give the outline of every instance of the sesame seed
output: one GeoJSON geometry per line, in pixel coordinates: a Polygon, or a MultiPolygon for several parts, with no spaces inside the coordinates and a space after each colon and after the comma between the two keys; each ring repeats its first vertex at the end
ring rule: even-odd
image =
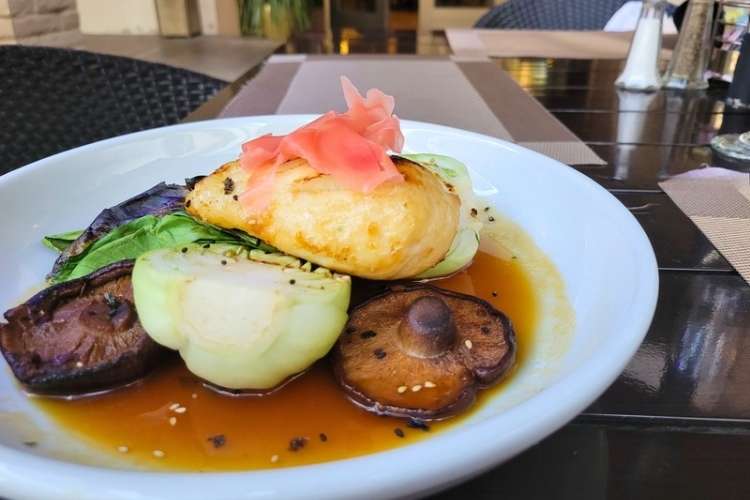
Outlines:
{"type": "Polygon", "coordinates": [[[226,443],[226,439],[225,435],[221,434],[213,436],[212,436],[208,438],[208,442],[209,440],[215,448],[219,448],[223,447],[226,443]]]}
{"type": "Polygon", "coordinates": [[[171,426],[175,426],[177,422],[177,418],[173,416],[169,418],[169,423],[171,426]]]}
{"type": "Polygon", "coordinates": [[[273,456],[272,454],[270,461],[273,463],[277,463],[279,460],[279,455],[275,454],[273,456]]]}
{"type": "Polygon", "coordinates": [[[193,398],[191,399],[197,399],[198,396],[197,393],[192,393],[191,397],[193,398]]]}
{"type": "Polygon", "coordinates": [[[387,354],[382,348],[378,348],[373,351],[374,356],[378,359],[383,359],[387,354]]]}
{"type": "Polygon", "coordinates": [[[291,451],[296,452],[301,449],[306,445],[307,439],[308,438],[302,437],[295,437],[290,440],[289,449],[291,451]]]}
{"type": "Polygon", "coordinates": [[[180,414],[182,414],[186,412],[187,410],[184,406],[180,406],[180,407],[174,409],[174,412],[180,414]]]}
{"type": "Polygon", "coordinates": [[[394,431],[395,435],[399,437],[400,438],[404,438],[405,436],[404,431],[400,428],[395,428],[394,431]]]}
{"type": "Polygon", "coordinates": [[[129,452],[129,448],[126,446],[122,445],[117,447],[117,451],[121,453],[127,453],[129,452]]]}
{"type": "Polygon", "coordinates": [[[233,195],[233,199],[234,201],[238,201],[238,195],[233,195]]]}
{"type": "Polygon", "coordinates": [[[79,361],[75,363],[75,365],[78,369],[79,368],[83,367],[83,363],[80,361],[79,361]]]}
{"type": "Polygon", "coordinates": [[[470,213],[472,217],[476,217],[478,214],[478,212],[476,208],[471,208],[471,209],[470,213]]]}
{"type": "Polygon", "coordinates": [[[174,411],[176,409],[180,407],[180,405],[179,403],[175,403],[171,405],[170,404],[169,409],[170,411],[174,411]]]}
{"type": "Polygon", "coordinates": [[[226,265],[227,263],[227,261],[225,260],[221,260],[221,265],[226,265]]]}
{"type": "Polygon", "coordinates": [[[490,207],[488,206],[484,208],[484,212],[486,212],[490,210],[490,207]]]}
{"type": "Polygon", "coordinates": [[[320,432],[319,437],[322,443],[323,442],[327,442],[328,438],[326,434],[325,433],[321,433],[320,432]]]}
{"type": "Polygon", "coordinates": [[[397,391],[399,394],[403,394],[404,393],[407,391],[408,387],[404,385],[403,385],[399,387],[398,387],[397,391]]]}
{"type": "Polygon", "coordinates": [[[465,346],[469,349],[472,349],[473,345],[472,341],[468,339],[464,341],[465,346]]]}
{"type": "Polygon", "coordinates": [[[418,384],[412,387],[412,392],[417,392],[421,390],[422,389],[422,385],[418,384]]]}
{"type": "Polygon", "coordinates": [[[159,458],[163,458],[165,457],[165,453],[161,450],[157,450],[159,449],[155,450],[154,449],[152,453],[154,457],[159,458]]]}
{"type": "Polygon", "coordinates": [[[424,384],[424,387],[427,388],[432,388],[437,387],[435,386],[437,385],[430,381],[426,381],[424,384]]]}
{"type": "Polygon", "coordinates": [[[498,296],[498,292],[496,291],[492,291],[491,293],[493,297],[497,297],[498,296]]]}

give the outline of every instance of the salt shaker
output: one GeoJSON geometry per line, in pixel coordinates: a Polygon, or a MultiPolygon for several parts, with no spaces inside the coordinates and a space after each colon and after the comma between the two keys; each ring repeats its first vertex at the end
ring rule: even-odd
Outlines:
{"type": "Polygon", "coordinates": [[[681,89],[704,89],[708,87],[708,81],[705,74],[708,65],[711,48],[712,16],[714,9],[714,0],[691,0],[688,5],[675,49],[664,79],[663,83],[666,88],[681,89]]]}
{"type": "Polygon", "coordinates": [[[624,70],[616,80],[615,84],[618,88],[643,91],[652,91],[661,88],[661,79],[658,66],[661,44],[662,22],[667,2],[663,0],[644,0],[638,23],[631,44],[624,70]]]}

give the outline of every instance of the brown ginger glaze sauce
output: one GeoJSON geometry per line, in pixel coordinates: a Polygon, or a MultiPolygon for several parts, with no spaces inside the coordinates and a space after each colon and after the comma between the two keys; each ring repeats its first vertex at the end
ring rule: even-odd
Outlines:
{"type": "MultiPolygon", "coordinates": [[[[420,440],[445,428],[460,420],[461,416],[442,422],[430,423],[430,433],[408,427],[405,421],[368,414],[348,401],[334,379],[325,359],[277,392],[261,398],[223,396],[205,388],[178,362],[172,363],[138,384],[102,395],[72,400],[38,398],[37,402],[57,423],[99,448],[117,455],[136,466],[191,471],[223,471],[256,469],[307,464],[347,458],[390,449],[420,440]],[[185,408],[185,412],[170,410],[176,403],[185,408]],[[306,438],[290,445],[293,438],[306,438]]],[[[536,321],[536,297],[520,260],[501,250],[493,249],[492,254],[481,250],[468,270],[432,284],[483,298],[506,313],[514,323],[519,345],[517,365],[523,363],[528,351],[536,321]]],[[[502,383],[480,396],[480,401],[502,389],[502,383]]]]}

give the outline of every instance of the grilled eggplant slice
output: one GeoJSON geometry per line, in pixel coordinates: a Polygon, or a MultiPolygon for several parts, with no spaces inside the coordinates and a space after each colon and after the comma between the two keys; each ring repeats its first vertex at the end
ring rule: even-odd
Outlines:
{"type": "Polygon", "coordinates": [[[55,276],[69,259],[84,252],[89,245],[118,226],[146,215],[164,215],[184,209],[184,201],[189,189],[184,186],[166,183],[162,182],[146,191],[131,198],[115,206],[103,210],[77,239],[61,253],[55,262],[49,277],[55,276]]]}
{"type": "Polygon", "coordinates": [[[134,306],[131,282],[132,261],[121,261],[101,269],[87,276],[49,287],[22,304],[7,311],[4,316],[8,322],[0,325],[0,349],[17,379],[32,392],[44,394],[73,395],[105,390],[133,381],[147,374],[167,351],[152,340],[141,326],[134,306]]]}

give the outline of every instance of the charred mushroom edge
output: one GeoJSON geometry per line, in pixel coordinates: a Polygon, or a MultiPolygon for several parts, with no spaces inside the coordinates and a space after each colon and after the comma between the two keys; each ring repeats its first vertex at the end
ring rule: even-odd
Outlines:
{"type": "Polygon", "coordinates": [[[516,357],[517,345],[515,334],[511,321],[505,314],[498,310],[488,302],[477,297],[448,290],[422,283],[390,286],[386,291],[370,298],[358,304],[352,311],[365,306],[371,302],[378,300],[394,292],[405,292],[417,290],[424,290],[454,298],[473,301],[482,306],[490,315],[499,319],[502,323],[505,340],[508,346],[508,350],[494,369],[475,375],[475,383],[464,390],[456,401],[437,410],[428,410],[413,408],[406,408],[390,405],[384,405],[372,399],[347,382],[340,360],[340,340],[335,346],[332,353],[333,366],[335,377],[349,399],[356,405],[369,412],[382,416],[388,416],[400,418],[418,418],[424,420],[442,420],[456,415],[472,405],[476,399],[476,395],[479,390],[488,388],[500,381],[513,365],[516,357]]]}
{"type": "MultiPolygon", "coordinates": [[[[148,353],[129,352],[112,361],[91,367],[83,367],[70,374],[49,374],[31,377],[19,372],[18,366],[24,362],[22,357],[7,349],[4,339],[0,338],[0,350],[18,380],[30,392],[48,395],[83,395],[97,393],[129,384],[145,376],[168,351],[154,342],[148,353]]],[[[0,337],[10,334],[10,325],[14,322],[30,322],[35,325],[50,319],[53,311],[59,306],[111,281],[130,274],[134,264],[133,259],[114,263],[83,277],[51,286],[39,292],[23,303],[5,312],[4,316],[8,323],[0,323],[0,337]]]]}

